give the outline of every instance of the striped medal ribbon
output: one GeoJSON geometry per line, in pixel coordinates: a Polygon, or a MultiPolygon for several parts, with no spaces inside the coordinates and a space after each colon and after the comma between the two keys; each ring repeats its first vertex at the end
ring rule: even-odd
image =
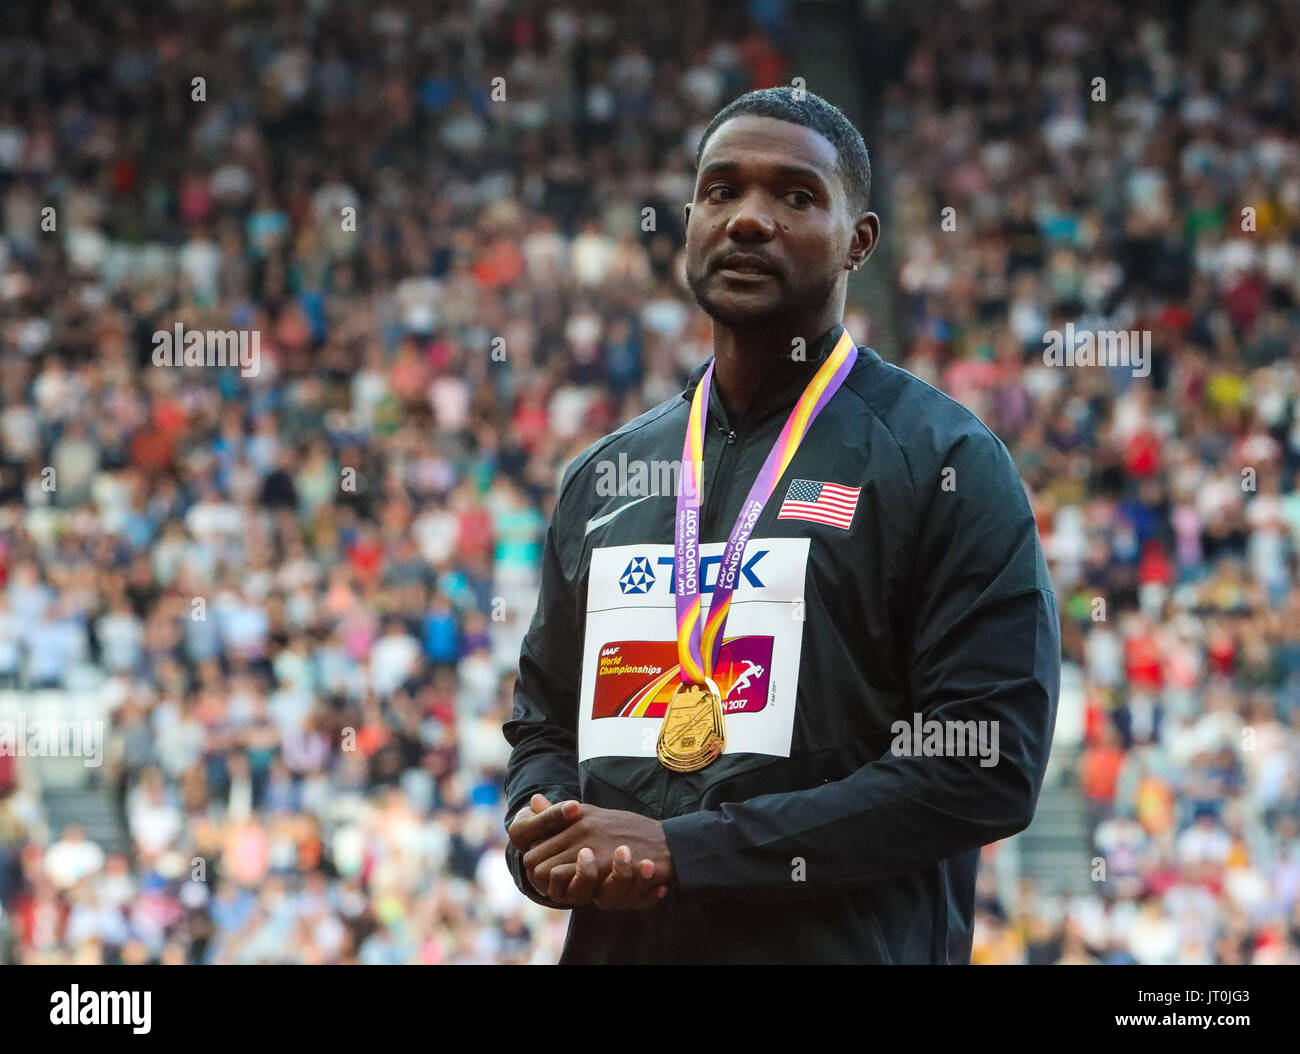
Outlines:
{"type": "Polygon", "coordinates": [[[761,514],[812,423],[844,381],[857,359],[857,347],[843,327],[835,347],[803,391],[751,488],[724,548],[707,618],[701,627],[699,536],[704,433],[714,365],[711,361],[693,395],[684,447],[675,525],[674,553],[677,636],[681,684],[668,704],[658,740],[657,753],[662,764],[675,771],[690,772],[707,766],[721,754],[726,744],[721,697],[712,675],[721,646],[728,612],[741,567],[744,549],[761,514]]]}

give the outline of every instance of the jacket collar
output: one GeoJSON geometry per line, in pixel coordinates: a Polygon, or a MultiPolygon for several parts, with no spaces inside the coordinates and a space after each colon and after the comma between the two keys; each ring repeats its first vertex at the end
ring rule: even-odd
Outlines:
{"type": "MultiPolygon", "coordinates": [[[[773,412],[791,409],[815,373],[836,345],[844,328],[842,323],[836,323],[820,337],[810,343],[802,362],[787,355],[779,358],[764,377],[742,416],[744,420],[753,423],[773,412]]],[[[715,382],[710,391],[709,414],[729,428],[734,427],[723,405],[715,382]]],[[[713,357],[693,369],[681,398],[690,402],[713,357]]]]}

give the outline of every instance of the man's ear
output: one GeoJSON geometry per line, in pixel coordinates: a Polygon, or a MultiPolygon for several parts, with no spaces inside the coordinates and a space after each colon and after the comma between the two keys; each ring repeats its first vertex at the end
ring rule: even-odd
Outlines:
{"type": "Polygon", "coordinates": [[[857,220],[850,250],[851,256],[850,269],[856,271],[870,256],[878,243],[880,227],[879,218],[874,212],[865,212],[857,220]]]}
{"type": "Polygon", "coordinates": [[[684,206],[684,221],[685,225],[689,225],[689,221],[691,212],[692,204],[687,202],[684,206]]]}

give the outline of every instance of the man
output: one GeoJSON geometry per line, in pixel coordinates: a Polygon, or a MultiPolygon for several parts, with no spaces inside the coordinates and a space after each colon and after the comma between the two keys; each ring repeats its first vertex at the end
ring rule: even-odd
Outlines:
{"type": "Polygon", "coordinates": [[[850,339],[842,324],[847,274],[864,263],[878,241],[879,218],[868,210],[870,168],[863,139],[837,108],[809,93],[775,88],[746,94],[717,114],[700,143],[694,199],[685,207],[687,282],[714,325],[714,360],[695,369],[686,391],[596,443],[567,467],[546,539],[540,602],[522,647],[513,718],[503,729],[513,748],[507,776],[509,863],[519,889],[540,903],[573,909],[561,962],[969,962],[978,848],[1024,829],[1033,813],[1049,749],[1059,686],[1059,613],[1028,501],[1006,447],[961,405],[850,339]],[[610,477],[682,459],[678,491],[611,493],[610,477]]]}

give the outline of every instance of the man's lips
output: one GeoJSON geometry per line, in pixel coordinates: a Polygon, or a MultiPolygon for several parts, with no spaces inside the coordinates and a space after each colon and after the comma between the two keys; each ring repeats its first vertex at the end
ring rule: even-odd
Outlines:
{"type": "Polygon", "coordinates": [[[716,269],[718,273],[728,277],[754,279],[774,276],[777,270],[767,261],[758,257],[741,254],[736,254],[723,259],[716,269]]]}

